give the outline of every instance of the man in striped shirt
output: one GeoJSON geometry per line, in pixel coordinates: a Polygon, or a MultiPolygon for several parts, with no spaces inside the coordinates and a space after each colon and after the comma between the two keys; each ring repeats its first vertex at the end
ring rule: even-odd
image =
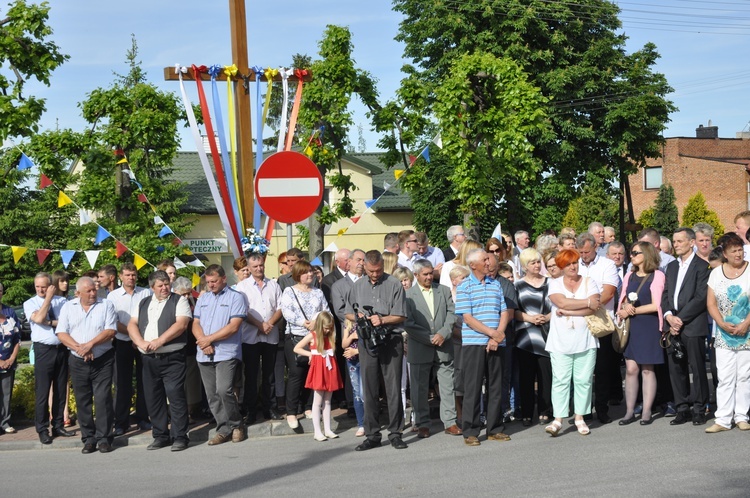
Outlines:
{"type": "Polygon", "coordinates": [[[505,331],[508,324],[508,315],[503,313],[506,308],[504,296],[499,282],[488,276],[490,263],[489,255],[482,249],[474,249],[467,254],[467,262],[472,273],[457,287],[456,300],[456,315],[463,317],[462,334],[462,351],[461,366],[464,376],[464,395],[462,428],[466,445],[477,447],[480,443],[478,439],[481,427],[480,418],[480,402],[483,378],[488,378],[487,402],[487,440],[506,441],[511,439],[503,431],[501,404],[503,363],[504,359],[505,331]]]}

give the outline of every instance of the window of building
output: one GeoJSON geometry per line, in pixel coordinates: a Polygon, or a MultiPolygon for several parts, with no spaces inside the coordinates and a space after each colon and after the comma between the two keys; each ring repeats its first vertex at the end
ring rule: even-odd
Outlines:
{"type": "Polygon", "coordinates": [[[644,177],[645,181],[644,184],[646,190],[657,189],[662,185],[662,167],[650,167],[644,169],[644,177]]]}

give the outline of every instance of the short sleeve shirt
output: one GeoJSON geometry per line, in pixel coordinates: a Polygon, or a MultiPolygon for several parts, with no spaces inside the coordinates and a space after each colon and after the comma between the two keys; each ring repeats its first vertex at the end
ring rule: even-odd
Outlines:
{"type": "MultiPolygon", "coordinates": [[[[198,319],[205,335],[211,335],[229,324],[230,320],[234,318],[240,318],[244,320],[247,314],[247,308],[244,297],[238,292],[227,286],[217,293],[206,292],[199,297],[194,310],[194,318],[198,319]]],[[[213,343],[215,353],[210,357],[204,354],[202,350],[198,347],[196,356],[197,362],[216,362],[234,359],[241,359],[241,334],[238,332],[225,339],[213,343]]]]}
{"type": "MultiPolygon", "coordinates": [[[[79,344],[85,343],[92,340],[105,330],[116,330],[117,314],[112,302],[98,298],[96,302],[91,305],[87,312],[80,303],[80,297],[66,303],[62,308],[57,326],[56,333],[67,333],[79,344]]],[[[92,351],[96,359],[114,347],[111,341],[106,341],[93,347],[92,351]]],[[[74,356],[80,357],[76,352],[70,351],[74,356]]]]}
{"type": "MultiPolygon", "coordinates": [[[[120,287],[111,292],[107,295],[106,299],[114,304],[118,316],[118,320],[122,325],[127,326],[132,316],[137,315],[140,302],[146,297],[151,296],[152,290],[136,286],[132,294],[128,293],[124,287],[120,287]]],[[[124,341],[130,341],[128,334],[117,332],[116,339],[124,341]]]]}
{"type": "MultiPolygon", "coordinates": [[[[746,268],[742,274],[735,278],[730,279],[724,273],[722,265],[711,271],[707,285],[713,290],[719,311],[727,323],[737,324],[743,321],[750,312],[750,303],[748,299],[750,295],[750,269],[746,268]]],[[[716,348],[728,350],[742,351],[750,350],[750,333],[743,336],[737,336],[729,334],[716,325],[715,340],[714,344],[716,348]]]]}
{"type": "MultiPolygon", "coordinates": [[[[261,322],[265,322],[269,320],[280,307],[280,303],[282,294],[279,285],[274,281],[265,277],[262,288],[255,279],[251,277],[242,281],[237,284],[237,291],[245,295],[248,303],[248,314],[252,316],[257,320],[261,322]]],[[[248,344],[265,343],[274,344],[278,344],[279,340],[279,333],[277,323],[268,334],[259,333],[258,328],[251,324],[247,324],[243,332],[242,342],[248,344]]]]}
{"type": "MultiPolygon", "coordinates": [[[[618,289],[622,283],[615,263],[607,258],[597,255],[593,262],[588,265],[584,265],[582,261],[579,264],[579,274],[585,277],[589,277],[595,282],[598,289],[597,293],[601,293],[604,285],[611,285],[618,289]]],[[[614,317],[615,298],[609,300],[604,306],[610,315],[614,317]]]]}
{"type": "Polygon", "coordinates": [[[372,306],[374,312],[384,316],[395,316],[406,317],[406,301],[404,289],[400,282],[395,278],[384,273],[379,280],[374,284],[372,284],[369,277],[365,276],[357,280],[352,286],[346,306],[346,314],[354,314],[353,304],[357,304],[360,311],[366,306],[372,306]]]}
{"type": "MultiPolygon", "coordinates": [[[[572,354],[584,352],[590,349],[594,349],[599,347],[598,339],[589,332],[585,316],[557,316],[557,308],[553,302],[552,307],[549,333],[545,349],[549,352],[564,354],[572,354]]],[[[566,298],[579,299],[586,299],[590,296],[601,293],[596,280],[585,277],[574,294],[564,286],[563,277],[550,280],[548,293],[550,297],[555,294],[563,294],[566,298]]]]}
{"type": "MultiPolygon", "coordinates": [[[[465,314],[469,314],[489,328],[495,329],[499,326],[501,314],[507,309],[501,285],[497,280],[487,277],[480,281],[472,272],[456,289],[456,315],[460,316],[465,314]]],[[[462,326],[462,346],[469,346],[478,345],[485,346],[489,343],[489,337],[470,328],[464,319],[462,326]]],[[[505,346],[504,340],[500,346],[505,346]]]]}
{"type": "MultiPolygon", "coordinates": [[[[31,315],[42,307],[45,298],[35,296],[24,302],[23,307],[25,316],[29,322],[31,330],[31,341],[51,345],[59,345],[60,341],[56,336],[54,328],[48,325],[43,325],[36,323],[31,320],[31,315]]],[[[60,316],[61,308],[68,302],[63,296],[54,296],[51,301],[50,308],[47,319],[56,319],[60,316]]]]}

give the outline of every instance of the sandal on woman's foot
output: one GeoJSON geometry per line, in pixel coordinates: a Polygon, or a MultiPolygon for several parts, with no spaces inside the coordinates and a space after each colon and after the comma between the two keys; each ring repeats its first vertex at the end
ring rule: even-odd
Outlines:
{"type": "Polygon", "coordinates": [[[585,421],[583,420],[577,420],[576,419],[575,424],[579,433],[580,434],[585,436],[586,435],[590,434],[590,430],[585,421]]]}
{"type": "Polygon", "coordinates": [[[562,427],[562,426],[561,422],[557,420],[553,420],[549,425],[545,427],[545,432],[549,433],[551,436],[556,437],[559,433],[562,427]]]}

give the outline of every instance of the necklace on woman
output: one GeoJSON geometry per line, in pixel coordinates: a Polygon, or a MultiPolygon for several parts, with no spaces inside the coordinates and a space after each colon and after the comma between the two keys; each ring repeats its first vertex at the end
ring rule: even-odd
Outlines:
{"type": "Polygon", "coordinates": [[[735,278],[739,276],[744,270],[748,262],[744,261],[743,260],[743,264],[738,268],[735,268],[735,267],[728,263],[727,264],[730,269],[734,272],[733,278],[735,278]]]}

